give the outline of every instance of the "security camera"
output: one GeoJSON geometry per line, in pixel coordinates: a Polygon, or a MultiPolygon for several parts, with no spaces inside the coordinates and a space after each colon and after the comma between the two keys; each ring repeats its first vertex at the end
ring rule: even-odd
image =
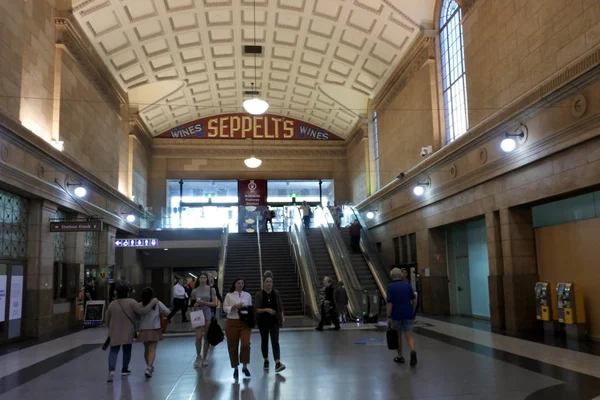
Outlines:
{"type": "Polygon", "coordinates": [[[430,145],[426,147],[422,147],[420,151],[420,155],[421,157],[425,157],[430,154],[432,153],[432,145],[430,145]]]}
{"type": "Polygon", "coordinates": [[[406,173],[401,172],[401,173],[397,175],[397,179],[400,180],[404,178],[405,174],[406,173]]]}

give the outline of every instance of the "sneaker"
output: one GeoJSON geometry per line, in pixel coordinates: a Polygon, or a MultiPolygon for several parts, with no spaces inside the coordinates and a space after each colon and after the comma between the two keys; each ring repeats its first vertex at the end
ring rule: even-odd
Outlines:
{"type": "Polygon", "coordinates": [[[239,371],[236,367],[234,370],[233,376],[236,381],[239,377],[239,371]]]}
{"type": "Polygon", "coordinates": [[[250,377],[251,376],[250,372],[247,368],[243,368],[242,371],[246,377],[250,377]]]}
{"type": "Polygon", "coordinates": [[[148,378],[151,378],[152,376],[152,372],[151,368],[147,368],[145,371],[144,375],[148,378]]]}
{"type": "Polygon", "coordinates": [[[201,364],[201,359],[199,358],[197,358],[194,363],[194,368],[199,368],[201,364]]]}
{"type": "Polygon", "coordinates": [[[207,360],[203,360],[201,364],[202,367],[208,367],[208,363],[207,360]]]}
{"type": "Polygon", "coordinates": [[[107,378],[107,382],[109,383],[114,381],[115,372],[114,371],[110,371],[107,378]]]}
{"type": "Polygon", "coordinates": [[[280,362],[277,362],[275,367],[275,371],[278,373],[281,372],[286,369],[286,366],[280,362]]]}
{"type": "Polygon", "coordinates": [[[154,372],[155,368],[154,366],[151,366],[150,369],[152,373],[154,372]]]}
{"type": "Polygon", "coordinates": [[[270,367],[270,364],[268,360],[265,360],[264,363],[263,369],[266,371],[268,371],[270,367]]]}
{"type": "Polygon", "coordinates": [[[411,367],[415,367],[417,364],[417,355],[415,351],[413,351],[411,352],[410,361],[410,365],[411,367]]]}
{"type": "Polygon", "coordinates": [[[121,374],[123,376],[127,376],[131,374],[131,371],[127,368],[123,368],[121,374]]]}
{"type": "Polygon", "coordinates": [[[405,361],[404,357],[395,357],[394,360],[395,363],[404,364],[405,362],[405,361]]]}

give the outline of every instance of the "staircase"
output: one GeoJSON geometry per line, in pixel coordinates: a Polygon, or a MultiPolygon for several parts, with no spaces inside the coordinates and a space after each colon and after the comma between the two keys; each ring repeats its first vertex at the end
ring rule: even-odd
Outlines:
{"type": "Polygon", "coordinates": [[[350,242],[350,232],[349,228],[343,228],[340,232],[344,241],[344,242],[349,250],[350,259],[356,275],[363,289],[369,291],[375,291],[379,292],[376,281],[375,280],[362,253],[356,254],[352,253],[350,242]]]}
{"type": "MultiPolygon", "coordinates": [[[[261,237],[261,244],[263,267],[263,272],[268,270],[273,273],[274,286],[280,293],[284,308],[285,314],[291,316],[303,314],[301,299],[301,292],[287,238],[287,233],[263,233],[261,237]]],[[[238,233],[229,235],[228,240],[226,264],[224,274],[224,292],[229,291],[234,280],[239,277],[245,280],[247,292],[253,296],[261,289],[261,280],[259,262],[257,234],[238,233]]]]}
{"type": "Polygon", "coordinates": [[[320,228],[313,228],[309,230],[310,234],[307,235],[307,239],[313,260],[319,279],[317,286],[320,288],[322,279],[326,276],[330,277],[334,283],[337,282],[337,277],[329,254],[320,228]]]}

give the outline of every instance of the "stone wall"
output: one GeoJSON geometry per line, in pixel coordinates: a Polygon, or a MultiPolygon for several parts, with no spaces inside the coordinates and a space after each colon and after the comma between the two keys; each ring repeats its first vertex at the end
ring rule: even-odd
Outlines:
{"type": "Polygon", "coordinates": [[[28,1],[0,1],[0,15],[2,15],[2,22],[0,29],[0,111],[17,120],[32,131],[46,140],[50,140],[53,128],[54,67],[55,32],[54,23],[54,0],[32,0],[28,1]]]}
{"type": "Polygon", "coordinates": [[[381,187],[394,180],[399,173],[406,171],[424,159],[420,155],[420,148],[432,145],[436,150],[441,145],[434,135],[433,115],[431,106],[432,102],[430,78],[430,66],[426,65],[418,71],[414,75],[406,85],[385,108],[376,108],[379,143],[379,160],[380,182],[381,187]]]}
{"type": "Polygon", "coordinates": [[[475,6],[465,16],[463,21],[466,71],[469,109],[469,125],[473,126],[527,92],[582,55],[589,51],[600,42],[600,3],[596,0],[518,0],[512,1],[478,0],[475,6]]]}
{"type": "Polygon", "coordinates": [[[147,148],[132,135],[130,138],[130,143],[132,155],[132,185],[131,183],[132,191],[132,196],[135,196],[135,202],[144,206],[148,205],[148,183],[151,154],[151,149],[147,148]]]}
{"type": "Polygon", "coordinates": [[[367,170],[368,164],[368,140],[361,131],[354,137],[352,137],[347,147],[347,159],[348,185],[349,195],[348,200],[355,204],[359,203],[366,199],[368,195],[368,174],[367,170]]]}

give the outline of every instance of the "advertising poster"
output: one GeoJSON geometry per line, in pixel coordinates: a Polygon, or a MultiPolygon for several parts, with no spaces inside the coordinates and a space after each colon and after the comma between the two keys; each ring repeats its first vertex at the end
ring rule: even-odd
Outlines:
{"type": "Polygon", "coordinates": [[[256,232],[256,223],[262,214],[266,200],[267,188],[267,184],[266,180],[238,180],[238,192],[240,208],[238,212],[238,229],[241,234],[243,232],[252,233],[256,232]]]}
{"type": "Polygon", "coordinates": [[[7,279],[7,275],[0,275],[0,322],[4,322],[5,320],[6,299],[7,279]]]}
{"type": "Polygon", "coordinates": [[[13,275],[11,278],[10,303],[9,320],[15,320],[20,319],[22,315],[23,281],[23,275],[13,275]]]}

